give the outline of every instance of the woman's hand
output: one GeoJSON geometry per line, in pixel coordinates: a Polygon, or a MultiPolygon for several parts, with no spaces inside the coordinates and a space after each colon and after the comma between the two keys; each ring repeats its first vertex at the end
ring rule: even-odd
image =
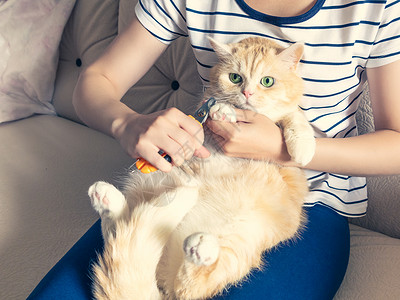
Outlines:
{"type": "Polygon", "coordinates": [[[117,139],[127,153],[133,158],[142,157],[157,168],[163,171],[169,171],[173,166],[159,155],[157,151],[162,150],[171,156],[174,165],[179,165],[193,155],[206,156],[210,153],[202,146],[203,138],[203,129],[198,123],[177,109],[170,109],[148,115],[142,115],[133,111],[120,100],[127,90],[143,76],[167,47],[144,28],[137,19],[134,19],[130,26],[120,34],[114,40],[101,57],[81,73],[74,92],[73,103],[79,118],[89,126],[105,133],[117,139]]]}
{"type": "Polygon", "coordinates": [[[147,115],[143,115],[135,113],[130,114],[122,121],[115,132],[115,136],[126,152],[132,157],[142,157],[158,169],[165,172],[170,171],[172,165],[159,155],[158,151],[162,150],[172,158],[172,163],[177,166],[182,165],[184,161],[189,159],[194,155],[200,157],[208,157],[210,154],[206,148],[202,146],[204,139],[204,134],[202,126],[196,121],[189,117],[176,108],[172,108],[147,115]]]}
{"type": "Polygon", "coordinates": [[[278,126],[265,116],[252,111],[246,110],[235,109],[237,121],[236,123],[208,120],[206,124],[209,129],[217,136],[217,140],[222,150],[227,156],[267,160],[282,163],[286,163],[290,161],[290,157],[287,151],[282,132],[278,126]]]}

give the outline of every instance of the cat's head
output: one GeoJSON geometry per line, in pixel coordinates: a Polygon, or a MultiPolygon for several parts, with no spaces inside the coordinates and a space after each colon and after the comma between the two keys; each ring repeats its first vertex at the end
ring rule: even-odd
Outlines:
{"type": "Polygon", "coordinates": [[[252,110],[267,116],[277,122],[283,115],[296,109],[303,94],[303,81],[296,73],[297,66],[303,53],[303,45],[298,43],[294,44],[287,48],[283,48],[269,39],[257,37],[250,37],[233,44],[222,44],[210,38],[210,42],[219,59],[218,63],[211,69],[209,93],[219,101],[226,101],[239,108],[252,110]]]}

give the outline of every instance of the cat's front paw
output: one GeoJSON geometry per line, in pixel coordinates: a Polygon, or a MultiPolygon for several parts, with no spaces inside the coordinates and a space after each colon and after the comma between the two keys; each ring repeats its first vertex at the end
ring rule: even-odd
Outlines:
{"type": "Polygon", "coordinates": [[[307,165],[312,159],[315,153],[316,146],[316,142],[314,136],[309,134],[310,135],[305,135],[287,138],[285,139],[288,152],[292,159],[296,162],[302,166],[307,165]]]}
{"type": "Polygon", "coordinates": [[[235,110],[234,110],[233,106],[230,105],[222,102],[221,102],[214,104],[210,109],[210,110],[209,114],[212,120],[221,121],[225,121],[234,123],[237,121],[236,114],[235,110]]]}
{"type": "Polygon", "coordinates": [[[102,181],[98,181],[90,187],[88,192],[93,208],[102,216],[105,214],[110,214],[115,216],[119,215],[122,211],[126,203],[125,197],[117,188],[110,184],[102,181]]]}
{"type": "Polygon", "coordinates": [[[191,262],[197,265],[201,265],[206,266],[212,265],[218,258],[219,254],[219,246],[218,241],[215,236],[205,233],[196,233],[189,236],[185,239],[183,247],[186,255],[186,259],[191,262]]]}

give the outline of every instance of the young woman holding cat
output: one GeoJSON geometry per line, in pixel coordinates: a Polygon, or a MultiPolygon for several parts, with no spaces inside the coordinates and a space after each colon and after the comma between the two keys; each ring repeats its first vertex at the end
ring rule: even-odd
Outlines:
{"type": "MultiPolygon", "coordinates": [[[[310,194],[305,204],[308,222],[301,239],[286,243],[266,254],[268,265],[263,272],[257,272],[239,287],[230,288],[222,299],[331,299],[339,288],[347,266],[349,246],[349,233],[346,217],[364,216],[367,202],[365,179],[357,176],[400,173],[400,121],[397,116],[400,112],[400,85],[396,82],[400,75],[400,36],[399,1],[344,1],[340,0],[264,1],[251,0],[221,1],[147,1],[141,0],[136,9],[137,19],[117,38],[100,59],[87,69],[81,76],[74,95],[74,104],[79,115],[88,125],[115,137],[132,157],[143,157],[159,169],[168,173],[174,165],[179,166],[193,156],[206,157],[210,154],[202,145],[203,135],[200,125],[177,109],[170,109],[147,115],[139,115],[118,101],[122,96],[151,66],[171,41],[181,36],[189,36],[195,53],[200,76],[206,88],[209,81],[209,69],[216,61],[207,37],[226,43],[237,41],[248,36],[264,36],[286,46],[299,41],[304,43],[305,49],[299,71],[305,82],[305,95],[300,107],[315,130],[316,150],[313,159],[304,168],[310,184],[310,194]],[[369,84],[376,129],[374,133],[358,136],[355,124],[355,114],[364,81],[369,84]],[[172,165],[163,159],[157,152],[162,149],[172,157],[172,165]]],[[[228,122],[208,121],[207,126],[219,137],[226,155],[272,161],[285,165],[298,165],[290,159],[280,128],[263,115],[237,110],[237,123],[235,129],[228,122]]],[[[85,299],[90,298],[90,289],[85,278],[89,261],[95,258],[95,250],[101,248],[101,234],[98,223],[71,250],[33,293],[30,298],[85,299]]]]}

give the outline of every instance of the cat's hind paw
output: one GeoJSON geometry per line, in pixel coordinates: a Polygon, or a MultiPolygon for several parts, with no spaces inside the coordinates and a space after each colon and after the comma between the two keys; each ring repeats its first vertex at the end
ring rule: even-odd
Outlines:
{"type": "Polygon", "coordinates": [[[88,193],[93,207],[99,214],[101,216],[105,215],[115,217],[119,216],[123,210],[126,203],[125,197],[117,188],[110,184],[102,181],[98,181],[92,185],[89,189],[88,193]]]}
{"type": "Polygon", "coordinates": [[[231,105],[221,102],[218,103],[214,104],[210,109],[209,113],[212,120],[221,121],[231,122],[234,123],[237,121],[235,109],[231,105]]]}
{"type": "Polygon", "coordinates": [[[211,234],[203,233],[194,233],[185,239],[183,247],[186,255],[186,259],[191,262],[197,265],[209,266],[216,262],[218,258],[220,249],[217,238],[211,234]]]}

